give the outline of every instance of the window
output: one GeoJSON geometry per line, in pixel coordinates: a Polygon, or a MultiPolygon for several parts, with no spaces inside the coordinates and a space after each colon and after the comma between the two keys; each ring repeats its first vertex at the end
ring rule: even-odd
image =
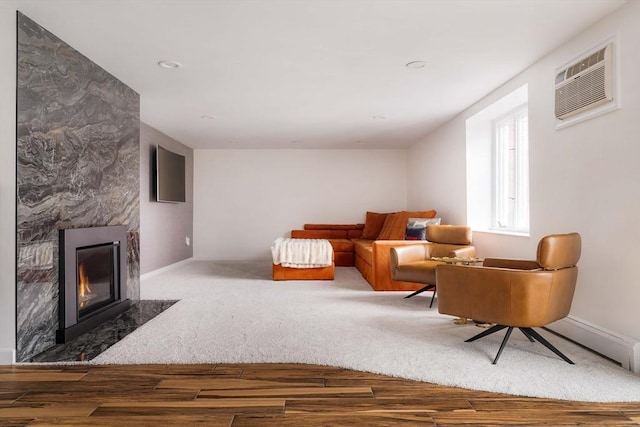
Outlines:
{"type": "Polygon", "coordinates": [[[522,235],[529,235],[529,189],[528,144],[528,86],[525,84],[467,119],[466,125],[467,218],[467,222],[474,230],[522,235]]]}
{"type": "Polygon", "coordinates": [[[494,122],[495,155],[494,180],[494,203],[493,228],[499,230],[521,232],[528,232],[529,227],[528,160],[528,111],[526,105],[511,111],[494,122]]]}

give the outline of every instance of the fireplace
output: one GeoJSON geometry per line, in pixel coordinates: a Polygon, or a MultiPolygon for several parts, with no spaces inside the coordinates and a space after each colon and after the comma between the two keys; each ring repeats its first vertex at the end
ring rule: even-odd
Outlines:
{"type": "Polygon", "coordinates": [[[127,271],[127,238],[125,226],[108,226],[72,229],[59,230],[60,247],[59,282],[59,328],[56,335],[56,341],[63,344],[88,330],[125,311],[130,307],[130,302],[126,297],[127,271]]]}

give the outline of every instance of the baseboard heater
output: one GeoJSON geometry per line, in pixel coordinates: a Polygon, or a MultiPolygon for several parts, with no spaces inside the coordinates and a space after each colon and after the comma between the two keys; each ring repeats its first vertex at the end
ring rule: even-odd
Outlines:
{"type": "Polygon", "coordinates": [[[576,342],[619,363],[624,368],[636,373],[640,373],[640,341],[627,337],[606,329],[587,321],[571,316],[569,316],[547,326],[550,330],[568,338],[576,342]]]}

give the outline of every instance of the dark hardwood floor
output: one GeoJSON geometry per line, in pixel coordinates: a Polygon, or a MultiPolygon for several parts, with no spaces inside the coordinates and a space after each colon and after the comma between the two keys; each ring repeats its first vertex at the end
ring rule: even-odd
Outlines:
{"type": "Polygon", "coordinates": [[[58,425],[81,426],[233,426],[445,426],[528,425],[562,426],[569,425],[592,426],[640,426],[640,405],[636,403],[619,403],[601,404],[526,398],[453,388],[324,366],[275,364],[243,364],[239,365],[146,365],[102,366],[75,365],[63,366],[0,366],[0,426],[37,426],[58,425]]]}

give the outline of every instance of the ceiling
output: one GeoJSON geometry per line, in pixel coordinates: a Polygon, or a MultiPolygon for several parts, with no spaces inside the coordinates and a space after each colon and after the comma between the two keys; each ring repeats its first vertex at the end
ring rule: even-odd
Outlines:
{"type": "Polygon", "coordinates": [[[141,94],[141,120],[192,148],[310,148],[319,149],[406,148],[591,24],[626,2],[619,0],[289,0],[0,0],[3,14],[17,8],[141,94]],[[160,60],[178,61],[183,67],[170,70],[157,65],[160,60]],[[406,68],[411,61],[424,61],[424,68],[406,68]]]}

